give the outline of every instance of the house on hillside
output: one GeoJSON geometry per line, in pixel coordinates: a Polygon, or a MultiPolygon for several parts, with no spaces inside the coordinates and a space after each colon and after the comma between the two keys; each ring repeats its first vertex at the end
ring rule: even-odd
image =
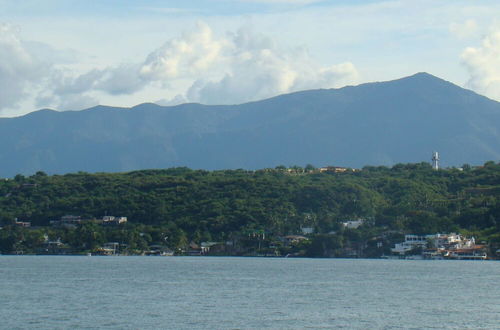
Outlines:
{"type": "Polygon", "coordinates": [[[82,222],[81,216],[67,215],[60,217],[60,220],[51,220],[50,222],[51,226],[57,227],[61,226],[62,227],[70,228],[74,228],[81,224],[82,222]]]}
{"type": "Polygon", "coordinates": [[[313,234],[314,232],[314,228],[312,227],[301,227],[302,234],[306,235],[313,234]]]}
{"type": "Polygon", "coordinates": [[[363,219],[358,219],[356,220],[349,220],[342,222],[343,227],[350,229],[356,229],[365,223],[365,220],[363,219]]]}
{"type": "Polygon", "coordinates": [[[394,247],[391,250],[392,252],[400,255],[404,255],[408,252],[419,248],[423,249],[427,247],[428,241],[436,236],[434,235],[416,235],[410,234],[405,236],[405,241],[400,243],[396,243],[394,247]]]}
{"type": "Polygon", "coordinates": [[[72,249],[64,244],[63,244],[59,238],[56,240],[49,240],[48,236],[45,236],[45,240],[40,247],[36,249],[36,253],[38,254],[57,255],[63,255],[72,253],[72,249]]]}
{"type": "Polygon", "coordinates": [[[18,221],[17,217],[14,224],[19,227],[23,227],[28,228],[26,227],[31,227],[31,222],[25,221],[18,221]]]}
{"type": "Polygon", "coordinates": [[[127,217],[119,216],[121,217],[109,216],[103,216],[102,219],[102,224],[104,225],[115,226],[127,223],[128,220],[127,217]]]}
{"type": "Polygon", "coordinates": [[[349,171],[350,169],[345,167],[329,166],[325,167],[318,168],[318,171],[321,173],[343,173],[349,171]]]}

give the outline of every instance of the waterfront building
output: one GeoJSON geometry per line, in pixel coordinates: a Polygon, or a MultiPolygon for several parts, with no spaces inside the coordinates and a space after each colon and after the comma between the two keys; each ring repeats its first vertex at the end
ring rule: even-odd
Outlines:
{"type": "Polygon", "coordinates": [[[395,247],[391,249],[392,252],[401,255],[406,255],[409,251],[414,250],[418,248],[426,248],[429,240],[435,238],[435,235],[416,235],[410,234],[405,236],[405,242],[395,244],[395,247]]]}
{"type": "Polygon", "coordinates": [[[467,238],[455,233],[445,234],[441,234],[426,235],[405,235],[405,241],[401,243],[398,243],[390,250],[394,253],[400,256],[419,255],[426,259],[487,259],[486,248],[484,245],[476,245],[474,237],[467,238]]]}

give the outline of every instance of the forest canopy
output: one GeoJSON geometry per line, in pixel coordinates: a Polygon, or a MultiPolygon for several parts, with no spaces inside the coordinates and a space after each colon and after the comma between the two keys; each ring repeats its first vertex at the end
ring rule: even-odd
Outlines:
{"type": "MultiPolygon", "coordinates": [[[[312,166],[287,168],[283,166],[255,171],[239,170],[206,171],[181,168],[136,171],[124,173],[78,173],[49,176],[42,172],[26,177],[21,175],[0,181],[0,241],[5,252],[17,240],[6,234],[16,221],[30,221],[33,228],[49,228],[51,220],[57,220],[66,215],[80,216],[84,219],[98,219],[105,215],[124,216],[128,218],[128,235],[147,232],[144,244],[150,244],[163,240],[160,236],[169,237],[168,244],[173,248],[191,241],[223,241],[242,233],[260,230],[271,235],[284,235],[299,234],[304,227],[312,228],[317,235],[339,232],[342,221],[364,219],[370,235],[377,235],[383,232],[426,234],[441,232],[460,232],[475,233],[489,240],[498,240],[500,229],[500,164],[488,162],[481,166],[433,170],[428,163],[398,164],[392,167],[368,166],[359,170],[345,169],[341,171],[331,170],[320,171],[312,166]]],[[[119,236],[115,229],[112,235],[101,230],[102,242],[119,236]]],[[[81,240],[87,228],[81,227],[71,240],[81,240]]]]}

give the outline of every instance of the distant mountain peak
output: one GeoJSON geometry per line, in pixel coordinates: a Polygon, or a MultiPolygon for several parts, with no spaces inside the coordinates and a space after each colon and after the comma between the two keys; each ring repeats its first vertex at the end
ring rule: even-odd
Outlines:
{"type": "Polygon", "coordinates": [[[433,75],[426,72],[419,72],[412,75],[398,79],[392,81],[406,81],[404,80],[411,81],[436,81],[451,83],[439,77],[433,75]]]}
{"type": "Polygon", "coordinates": [[[379,83],[405,89],[418,90],[422,93],[438,93],[442,92],[446,94],[452,91],[456,93],[461,93],[466,91],[468,93],[472,91],[466,89],[451,82],[441,78],[433,75],[426,72],[419,72],[412,75],[405,77],[389,81],[381,82],[379,83]]]}
{"type": "Polygon", "coordinates": [[[416,73],[408,77],[421,77],[434,78],[441,79],[433,75],[426,72],[419,72],[417,73],[416,73]]]}

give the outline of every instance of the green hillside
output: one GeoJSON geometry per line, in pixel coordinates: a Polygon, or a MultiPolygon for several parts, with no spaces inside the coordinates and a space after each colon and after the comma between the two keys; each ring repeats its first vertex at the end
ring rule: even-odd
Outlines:
{"type": "Polygon", "coordinates": [[[249,254],[268,250],[279,243],[279,237],[302,233],[300,228],[314,228],[309,243],[301,247],[304,253],[313,256],[337,255],[338,249],[348,247],[363,248],[365,256],[375,256],[388,252],[390,245],[407,233],[424,234],[442,232],[462,232],[487,242],[492,249],[497,249],[500,241],[500,164],[489,162],[481,167],[473,168],[433,170],[428,163],[400,164],[391,167],[365,167],[358,171],[349,170],[337,173],[333,170],[322,172],[312,167],[288,169],[284,167],[254,171],[238,170],[210,171],[181,168],[137,171],[125,173],[81,173],[49,176],[41,172],[29,177],[18,175],[13,179],[0,181],[0,251],[7,254],[15,251],[32,252],[46,239],[59,240],[75,251],[91,251],[106,242],[119,242],[127,245],[129,251],[145,250],[152,245],[168,247],[173,250],[185,249],[188,243],[239,241],[241,246],[235,254],[249,254]],[[128,218],[128,224],[110,227],[103,226],[94,221],[87,221],[73,228],[50,227],[50,221],[59,219],[65,215],[75,215],[87,219],[99,219],[105,215],[124,216],[128,218]],[[357,229],[345,229],[341,222],[363,218],[365,224],[357,229]],[[30,221],[32,228],[23,228],[14,223],[30,221]],[[374,241],[384,241],[376,248],[372,246],[374,241]]]}

